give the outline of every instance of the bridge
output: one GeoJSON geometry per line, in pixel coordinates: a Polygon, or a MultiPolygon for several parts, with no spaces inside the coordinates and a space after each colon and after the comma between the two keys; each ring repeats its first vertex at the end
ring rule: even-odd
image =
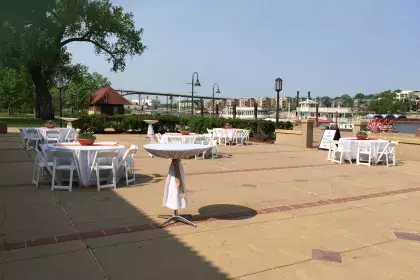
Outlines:
{"type": "MultiPolygon", "coordinates": [[[[169,93],[148,92],[143,91],[123,90],[117,89],[116,90],[121,96],[134,95],[144,95],[149,96],[151,95],[156,96],[173,97],[177,97],[192,98],[192,96],[190,95],[181,94],[169,93]]],[[[213,99],[213,97],[204,96],[200,96],[194,95],[194,99],[213,99]]],[[[226,100],[230,98],[222,97],[215,97],[214,99],[222,100],[226,100]]]]}

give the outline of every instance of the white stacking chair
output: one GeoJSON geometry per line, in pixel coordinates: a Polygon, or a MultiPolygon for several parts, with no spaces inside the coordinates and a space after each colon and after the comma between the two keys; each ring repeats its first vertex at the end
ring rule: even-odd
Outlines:
{"type": "Polygon", "coordinates": [[[220,145],[224,144],[226,147],[228,140],[228,135],[226,130],[222,129],[223,130],[218,130],[218,141],[219,145],[220,145]]]}
{"type": "Polygon", "coordinates": [[[125,153],[119,166],[123,166],[125,170],[126,185],[128,186],[130,182],[135,182],[135,175],[134,156],[138,150],[138,146],[136,145],[131,145],[130,147],[125,153]],[[129,176],[130,175],[133,177],[129,178],[129,176]]]}
{"type": "Polygon", "coordinates": [[[245,140],[248,145],[250,133],[250,130],[245,130],[245,140]]]}
{"type": "Polygon", "coordinates": [[[72,190],[73,178],[74,172],[78,173],[75,161],[74,154],[72,151],[59,151],[55,150],[51,152],[51,157],[53,161],[52,174],[51,189],[52,191],[56,189],[68,190],[70,193],[72,190]],[[69,173],[69,179],[68,177],[69,185],[67,186],[63,185],[63,181],[62,172],[67,170],[69,173]],[[57,175],[60,175],[59,179],[57,175]]]}
{"type": "Polygon", "coordinates": [[[396,148],[399,142],[391,141],[380,151],[378,151],[377,159],[375,163],[376,164],[378,164],[380,161],[385,160],[387,167],[396,165],[396,148]],[[390,162],[391,160],[391,164],[390,162]]]}
{"type": "MultiPolygon", "coordinates": [[[[195,138],[193,143],[195,144],[199,144],[209,146],[209,150],[210,148],[210,144],[213,139],[213,134],[206,134],[202,136],[198,136],[195,138]]],[[[207,151],[204,151],[204,152],[197,156],[196,154],[195,159],[197,159],[197,157],[203,157],[201,158],[205,159],[205,154],[206,156],[207,151]]]]}
{"type": "Polygon", "coordinates": [[[116,189],[117,163],[117,157],[118,151],[97,151],[94,156],[91,168],[91,174],[94,170],[96,174],[97,186],[97,190],[99,191],[104,188],[112,188],[116,189]],[[100,175],[100,171],[104,170],[108,170],[112,173],[106,179],[109,180],[111,176],[112,182],[109,184],[101,185],[100,183],[101,179],[100,175]]]}
{"type": "Polygon", "coordinates": [[[64,142],[75,142],[77,133],[77,131],[73,129],[69,129],[69,130],[66,135],[65,138],[64,142]]]}
{"type": "Polygon", "coordinates": [[[351,150],[346,149],[342,143],[338,141],[332,141],[332,147],[331,145],[332,153],[331,158],[333,163],[337,163],[341,164],[346,160],[350,162],[351,165],[352,163],[351,154],[351,150]]]}
{"type": "Polygon", "coordinates": [[[370,141],[368,142],[359,141],[357,145],[357,156],[356,161],[357,165],[362,165],[369,166],[370,168],[373,157],[373,151],[372,144],[370,141]],[[367,162],[366,160],[367,157],[367,162]]]}
{"type": "Polygon", "coordinates": [[[235,134],[234,139],[236,145],[244,145],[246,136],[246,131],[244,130],[237,130],[235,134]]]}
{"type": "Polygon", "coordinates": [[[158,134],[155,134],[157,139],[157,143],[161,144],[162,142],[162,136],[159,132],[158,134]]]}
{"type": "Polygon", "coordinates": [[[30,150],[31,148],[35,149],[38,149],[40,143],[41,144],[43,141],[43,139],[38,130],[33,128],[27,128],[26,130],[25,128],[26,138],[26,150],[30,150]]]}
{"type": "Polygon", "coordinates": [[[45,173],[44,175],[45,170],[47,170],[47,174],[48,176],[52,176],[52,172],[53,162],[49,161],[47,161],[47,158],[45,158],[42,152],[37,149],[33,148],[29,148],[35,152],[35,158],[33,170],[32,183],[37,189],[39,186],[39,182],[40,176],[44,177],[45,173]]]}
{"type": "Polygon", "coordinates": [[[60,130],[56,129],[47,129],[45,132],[46,139],[46,143],[59,143],[60,141],[60,130]]]}
{"type": "Polygon", "coordinates": [[[215,129],[209,129],[207,128],[208,135],[209,134],[213,134],[214,130],[215,129]]]}

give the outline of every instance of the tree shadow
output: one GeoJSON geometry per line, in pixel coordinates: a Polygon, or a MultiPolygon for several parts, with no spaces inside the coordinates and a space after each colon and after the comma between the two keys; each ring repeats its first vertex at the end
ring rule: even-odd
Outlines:
{"type": "MultiPolygon", "coordinates": [[[[206,239],[190,246],[181,239],[196,240],[195,233],[199,234],[207,230],[200,231],[200,223],[197,229],[183,225],[167,228],[158,228],[157,212],[172,213],[170,209],[158,208],[162,198],[153,190],[158,186],[163,191],[164,186],[159,178],[137,173],[136,187],[128,191],[102,190],[98,192],[95,188],[74,188],[72,192],[64,191],[51,191],[49,186],[45,184],[36,189],[30,185],[32,172],[18,173],[14,170],[9,170],[9,176],[25,176],[26,186],[17,188],[0,183],[0,201],[6,212],[19,206],[19,211],[14,211],[13,219],[5,217],[0,232],[5,237],[4,244],[0,244],[0,250],[7,250],[11,254],[15,251],[32,250],[28,247],[45,246],[51,249],[42,249],[37,251],[36,265],[28,265],[34,257],[24,257],[20,259],[4,262],[0,258],[0,270],[12,279],[42,279],[47,268],[50,279],[59,279],[66,270],[64,265],[57,265],[53,245],[64,242],[70,245],[79,242],[85,243],[85,249],[79,250],[80,254],[86,254],[87,258],[95,257],[103,272],[97,266],[73,257],[74,249],[61,252],[59,258],[66,263],[70,262],[79,268],[72,270],[72,276],[82,279],[100,279],[91,275],[92,271],[112,279],[194,279],[210,280],[219,279],[228,279],[232,278],[204,257],[204,253],[220,249],[215,242],[206,244],[206,239]],[[192,231],[188,234],[181,237],[172,231],[182,227],[192,231]],[[15,269],[24,265],[26,269],[15,269]]],[[[10,156],[11,161],[14,157],[21,157],[25,152],[16,149],[10,156]]],[[[126,188],[123,178],[121,187],[126,188]]],[[[240,208],[243,212],[249,208],[240,208]]],[[[0,134],[0,149],[2,143],[0,134]]]]}
{"type": "Polygon", "coordinates": [[[193,216],[193,220],[206,220],[210,219],[223,220],[237,220],[248,219],[254,217],[258,213],[253,209],[245,206],[229,204],[213,204],[215,205],[210,205],[199,208],[199,215],[193,216]]]}

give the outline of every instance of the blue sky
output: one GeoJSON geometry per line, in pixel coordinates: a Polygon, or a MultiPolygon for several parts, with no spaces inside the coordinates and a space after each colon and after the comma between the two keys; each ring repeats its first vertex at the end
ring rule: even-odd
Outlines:
{"type": "Polygon", "coordinates": [[[214,0],[167,0],[155,1],[111,0],[114,4],[123,6],[125,10],[133,13],[137,28],[144,28],[143,42],[148,48],[142,56],[127,59],[127,66],[125,72],[115,73],[108,70],[112,67],[100,56],[95,56],[91,45],[83,43],[74,43],[68,46],[73,55],[73,62],[79,62],[89,66],[90,70],[98,72],[108,77],[115,89],[139,90],[157,92],[188,93],[190,89],[191,74],[198,71],[202,87],[197,88],[198,95],[211,96],[213,82],[220,84],[221,95],[225,97],[244,97],[275,96],[274,79],[280,76],[284,81],[282,95],[293,96],[298,87],[304,96],[309,89],[313,96],[352,94],[359,92],[373,93],[388,89],[420,89],[420,39],[418,15],[420,10],[420,1],[416,0],[214,0]]]}

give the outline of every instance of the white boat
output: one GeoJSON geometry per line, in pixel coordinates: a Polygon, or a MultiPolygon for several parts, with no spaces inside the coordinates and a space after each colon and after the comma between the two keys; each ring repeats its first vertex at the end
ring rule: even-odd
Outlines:
{"type": "MultiPolygon", "coordinates": [[[[236,107],[236,118],[241,119],[255,119],[254,112],[254,108],[252,107],[236,107]]],[[[257,118],[260,119],[265,119],[270,116],[270,112],[268,109],[258,108],[257,109],[257,118]]],[[[233,118],[233,107],[226,107],[222,109],[221,113],[221,117],[226,118],[233,118]]]]}

